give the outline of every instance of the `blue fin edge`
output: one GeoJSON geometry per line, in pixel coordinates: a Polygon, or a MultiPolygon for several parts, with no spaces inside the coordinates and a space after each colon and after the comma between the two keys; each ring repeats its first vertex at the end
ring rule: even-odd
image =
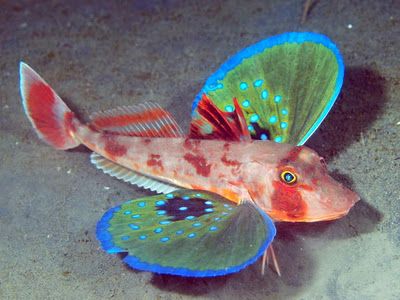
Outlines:
{"type": "MultiPolygon", "coordinates": [[[[193,270],[185,268],[178,268],[162,266],[157,264],[150,264],[142,261],[137,257],[129,255],[122,260],[131,267],[135,269],[157,273],[183,276],[188,277],[212,277],[225,275],[237,272],[254,263],[262,255],[273,240],[276,234],[276,229],[272,220],[258,207],[256,207],[260,214],[263,216],[267,230],[269,234],[257,253],[257,254],[242,264],[225,269],[217,270],[193,270]]],[[[110,254],[122,253],[128,251],[115,246],[112,241],[112,235],[107,231],[110,226],[109,222],[112,218],[115,212],[120,211],[120,205],[107,211],[99,221],[96,228],[96,236],[100,243],[103,250],[110,254]]]]}
{"type": "Polygon", "coordinates": [[[319,126],[329,112],[335,102],[343,84],[344,72],[344,66],[343,59],[336,45],[326,36],[322,34],[310,32],[287,32],[260,41],[250,46],[243,49],[230,58],[213,74],[207,79],[205,84],[195,98],[192,105],[192,116],[194,116],[194,111],[201,99],[202,95],[208,91],[208,86],[213,86],[218,80],[222,80],[226,75],[230,71],[240,64],[243,60],[261,52],[268,48],[269,48],[289,42],[290,43],[297,43],[312,42],[324,45],[334,53],[338,64],[338,74],[334,92],[332,96],[318,120],[314,124],[297,145],[303,145],[319,126]]]}

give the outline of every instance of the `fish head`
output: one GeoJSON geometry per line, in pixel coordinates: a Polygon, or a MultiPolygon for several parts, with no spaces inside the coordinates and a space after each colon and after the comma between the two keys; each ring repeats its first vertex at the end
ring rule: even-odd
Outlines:
{"type": "Polygon", "coordinates": [[[285,157],[279,162],[274,171],[272,184],[271,205],[271,212],[268,212],[272,218],[278,221],[301,222],[310,222],[331,220],[339,218],[347,214],[352,206],[360,199],[358,195],[331,177],[328,173],[327,167],[324,160],[313,150],[304,146],[299,146],[291,149],[285,157]]]}

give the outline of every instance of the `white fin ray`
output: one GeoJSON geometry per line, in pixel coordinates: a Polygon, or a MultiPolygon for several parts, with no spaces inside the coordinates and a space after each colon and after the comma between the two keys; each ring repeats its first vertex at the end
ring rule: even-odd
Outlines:
{"type": "Polygon", "coordinates": [[[143,103],[137,105],[127,106],[123,106],[109,110],[93,113],[90,117],[92,126],[99,130],[117,134],[131,136],[154,137],[183,137],[184,135],[183,131],[171,115],[157,104],[153,103],[143,103]],[[150,111],[158,112],[156,114],[147,118],[141,118],[142,116],[150,111]],[[118,124],[119,122],[123,124],[118,124]]]}
{"type": "Polygon", "coordinates": [[[109,160],[94,152],[93,152],[90,157],[91,162],[99,169],[113,177],[143,188],[152,191],[159,193],[169,193],[176,190],[180,189],[179,187],[166,183],[157,180],[138,173],[131,170],[115,163],[109,160]]]}

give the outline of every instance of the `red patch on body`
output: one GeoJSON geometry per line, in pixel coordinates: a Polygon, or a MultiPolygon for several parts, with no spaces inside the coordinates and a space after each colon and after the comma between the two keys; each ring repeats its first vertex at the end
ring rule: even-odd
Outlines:
{"type": "Polygon", "coordinates": [[[232,175],[237,176],[238,174],[241,163],[237,160],[228,159],[227,156],[226,152],[222,157],[221,160],[224,165],[228,167],[229,167],[233,168],[231,169],[232,175]]]}
{"type": "Polygon", "coordinates": [[[184,144],[183,143],[184,148],[190,151],[197,152],[199,149],[201,142],[200,140],[189,139],[185,139],[184,144]]]}
{"type": "Polygon", "coordinates": [[[299,155],[303,148],[302,146],[296,146],[292,148],[287,155],[280,163],[280,165],[287,164],[289,162],[295,162],[298,158],[299,155]]]}
{"type": "Polygon", "coordinates": [[[105,145],[104,149],[112,160],[114,160],[118,157],[120,157],[126,154],[127,150],[126,146],[122,145],[118,143],[116,137],[112,135],[105,135],[104,138],[105,145]]]}
{"type": "Polygon", "coordinates": [[[202,156],[198,155],[194,155],[190,153],[186,153],[183,158],[192,165],[196,170],[197,174],[198,174],[202,176],[207,177],[210,175],[211,169],[211,164],[207,163],[206,159],[202,156]]]}
{"type": "Polygon", "coordinates": [[[234,166],[232,167],[239,166],[240,164],[240,162],[236,160],[232,160],[227,158],[227,154],[226,153],[222,156],[221,160],[224,165],[229,166],[234,166]]]}
{"type": "Polygon", "coordinates": [[[156,154],[150,154],[147,161],[147,165],[150,167],[152,167],[160,171],[163,171],[164,169],[162,162],[160,158],[160,155],[156,154]]]}
{"type": "Polygon", "coordinates": [[[289,186],[283,182],[277,181],[273,181],[274,191],[271,198],[272,209],[271,216],[275,219],[293,221],[300,220],[306,215],[307,209],[307,204],[302,198],[301,194],[298,190],[298,186],[289,186]]]}

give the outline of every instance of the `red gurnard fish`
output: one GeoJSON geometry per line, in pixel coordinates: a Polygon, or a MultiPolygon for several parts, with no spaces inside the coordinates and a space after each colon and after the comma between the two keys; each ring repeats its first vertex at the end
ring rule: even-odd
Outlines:
{"type": "Polygon", "coordinates": [[[271,244],[276,232],[273,221],[300,222],[311,222],[337,219],[347,214],[352,206],[359,200],[359,196],[329,176],[324,160],[314,151],[303,145],[323,120],[335,102],[343,82],[344,67],[342,58],[336,46],[325,36],[313,33],[286,33],[262,41],[241,51],[226,62],[208,79],[193,103],[189,136],[185,136],[171,115],[156,104],[128,106],[93,114],[88,124],[82,123],[45,81],[26,64],[20,63],[21,93],[25,112],[40,138],[57,149],[70,149],[82,144],[92,150],[91,161],[100,169],[114,177],[159,193],[154,196],[131,200],[107,211],[97,224],[96,235],[103,249],[109,253],[127,252],[124,261],[134,268],[153,272],[198,277],[217,276],[239,271],[255,261],[264,253],[264,261],[271,254],[278,275],[279,270],[271,244]]]}
{"type": "MultiPolygon", "coordinates": [[[[336,219],[346,214],[359,198],[359,196],[330,177],[323,159],[313,150],[305,146],[295,146],[268,141],[252,140],[246,127],[230,128],[232,137],[236,132],[241,140],[237,141],[209,139],[198,139],[183,135],[181,130],[169,113],[155,105],[145,105],[119,108],[106,112],[93,114],[92,122],[86,125],[80,122],[62,100],[44,80],[26,64],[21,63],[21,90],[25,112],[40,138],[57,149],[70,149],[82,144],[97,154],[91,158],[98,167],[118,177],[145,175],[143,187],[156,191],[168,191],[181,188],[211,191],[237,203],[248,201],[254,202],[275,221],[310,222],[336,219]]],[[[199,105],[206,111],[212,107],[224,119],[224,112],[218,111],[205,95],[199,105]]],[[[197,123],[193,122],[191,129],[192,135],[196,135],[197,123]]]]}

